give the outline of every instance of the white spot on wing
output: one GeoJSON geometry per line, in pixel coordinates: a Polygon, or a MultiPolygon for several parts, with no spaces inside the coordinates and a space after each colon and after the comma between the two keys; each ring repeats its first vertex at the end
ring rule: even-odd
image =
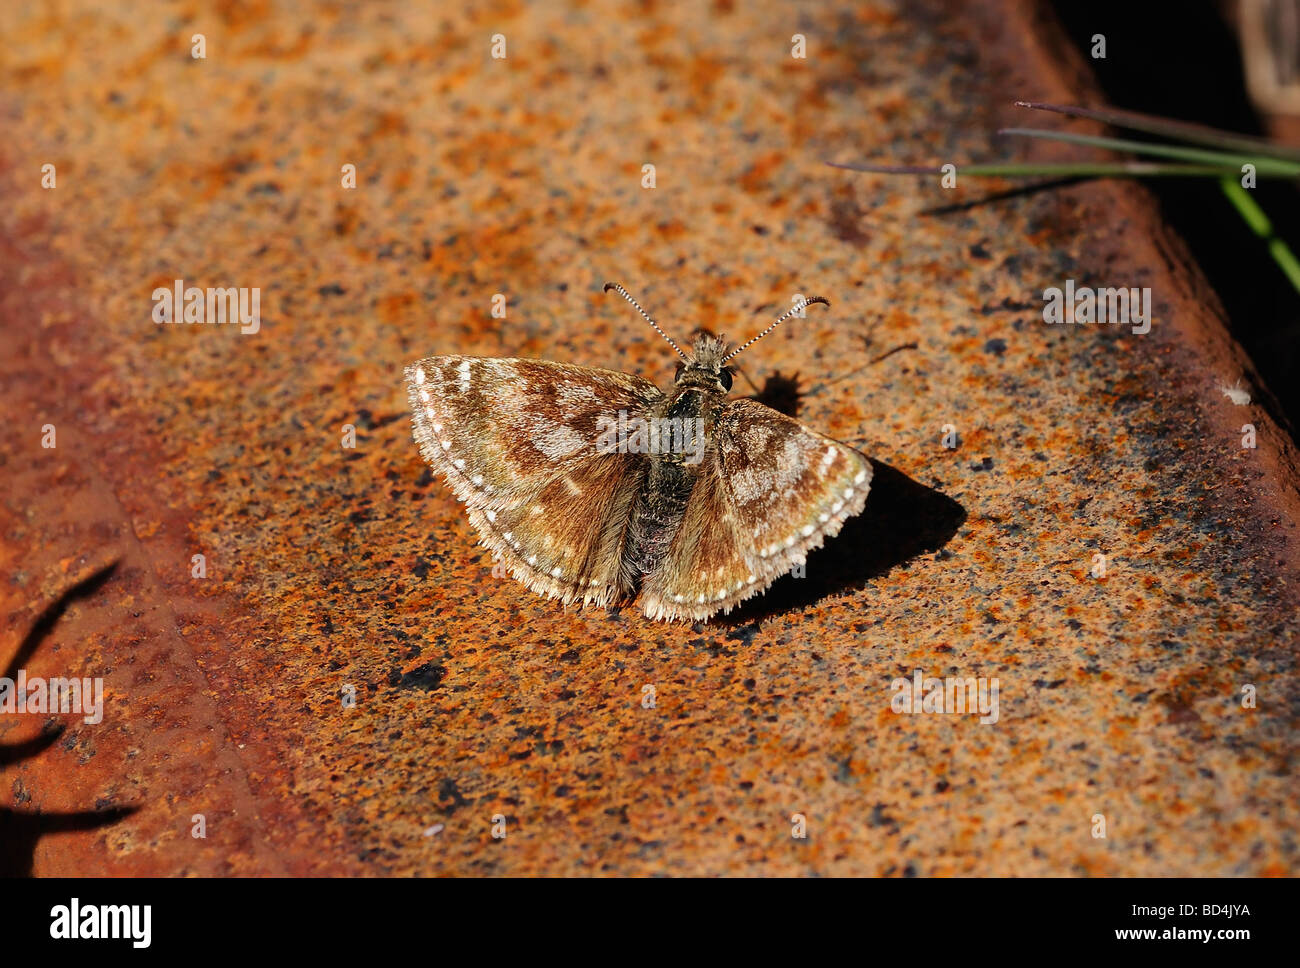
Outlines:
{"type": "Polygon", "coordinates": [[[528,428],[528,434],[534,447],[541,453],[552,460],[568,457],[582,449],[586,444],[584,437],[573,428],[563,424],[535,421],[528,428]]]}

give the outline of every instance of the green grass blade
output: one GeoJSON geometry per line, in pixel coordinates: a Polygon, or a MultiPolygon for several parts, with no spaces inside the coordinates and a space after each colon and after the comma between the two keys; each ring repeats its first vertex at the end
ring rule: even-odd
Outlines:
{"type": "Polygon", "coordinates": [[[1223,169],[1234,169],[1239,173],[1242,166],[1248,164],[1255,166],[1257,175],[1268,175],[1284,177],[1300,177],[1300,163],[1271,158],[1215,151],[1204,149],[1131,140],[1029,128],[1009,128],[1000,130],[999,134],[1014,135],[1150,156],[1172,158],[1191,163],[1216,165],[1223,169]]]}
{"type": "Polygon", "coordinates": [[[1134,112],[1110,109],[1091,109],[1074,106],[1025,101],[1016,101],[1018,106],[1103,122],[1117,127],[1149,133],[1192,144],[1198,144],[1230,152],[1300,162],[1300,149],[1276,144],[1267,140],[1180,121],[1134,112]]]}
{"type": "MultiPolygon", "coordinates": [[[[1123,162],[1002,163],[956,165],[958,176],[985,177],[1030,177],[1047,176],[1059,178],[1078,177],[1183,177],[1234,176],[1240,173],[1236,168],[1214,165],[1166,164],[1129,161],[1123,162]]],[[[847,170],[881,174],[904,174],[939,177],[942,173],[939,167],[827,162],[829,166],[847,170]]]]}
{"type": "Polygon", "coordinates": [[[1260,237],[1267,238],[1272,235],[1272,225],[1263,210],[1245,188],[1236,179],[1224,179],[1221,184],[1222,189],[1252,231],[1260,237]]]}
{"type": "Polygon", "coordinates": [[[1266,240],[1269,254],[1296,290],[1300,294],[1300,262],[1284,240],[1274,235],[1270,220],[1255,200],[1236,178],[1224,178],[1221,182],[1222,190],[1254,234],[1266,240]]]}

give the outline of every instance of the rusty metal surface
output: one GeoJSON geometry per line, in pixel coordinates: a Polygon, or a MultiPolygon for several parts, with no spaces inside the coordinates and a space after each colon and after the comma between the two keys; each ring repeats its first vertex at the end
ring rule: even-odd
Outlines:
{"type": "Polygon", "coordinates": [[[151,16],[89,4],[1,11],[0,313],[5,434],[0,532],[4,664],[20,649],[29,674],[103,676],[105,719],[0,716],[0,824],[6,869],[51,873],[1285,874],[1296,866],[1296,466],[1294,450],[1257,401],[1239,408],[1218,390],[1250,373],[1214,315],[1213,300],[1135,186],[1086,185],[928,216],[922,210],[982,193],[830,170],[823,161],[892,157],[938,163],[983,154],[1016,95],[1069,101],[1084,83],[1032,6],[1011,1],[970,9],[935,4],[481,5],[469,7],[201,4],[151,16]],[[694,627],[650,624],[635,611],[566,611],[495,577],[457,503],[420,463],[404,410],[401,365],[427,353],[541,356],[672,379],[671,352],[599,286],[621,280],[679,336],[701,323],[736,338],[753,333],[797,292],[827,294],[833,309],[777,331],[742,359],[749,376],[797,395],[799,417],[875,458],[877,482],[864,514],[794,577],[725,621],[694,627]],[[1067,280],[1153,288],[1156,321],[1148,335],[1042,323],[1042,290],[1067,280]],[[262,330],[154,324],[150,292],[179,278],[193,285],[261,287],[262,330]],[[1000,719],[893,713],[890,682],[913,673],[999,678],[1000,719]],[[39,615],[69,589],[114,561],[116,569],[49,623],[39,615]],[[808,58],[790,57],[792,34],[808,36],[808,58]],[[1258,449],[1240,447],[1245,422],[1258,426],[1258,449]],[[489,56],[493,33],[506,35],[506,59],[489,56]],[[39,186],[44,163],[57,166],[57,188],[39,186]],[[808,838],[791,837],[791,815],[807,817],[808,838]],[[206,555],[207,579],[191,578],[192,555],[206,555]],[[342,165],[356,165],[357,188],[340,187],[342,165]],[[946,423],[961,434],[956,451],[940,445],[946,423]],[[490,315],[493,294],[508,296],[506,319],[490,315]],[[191,34],[202,32],[208,57],[191,58],[191,34]]]}

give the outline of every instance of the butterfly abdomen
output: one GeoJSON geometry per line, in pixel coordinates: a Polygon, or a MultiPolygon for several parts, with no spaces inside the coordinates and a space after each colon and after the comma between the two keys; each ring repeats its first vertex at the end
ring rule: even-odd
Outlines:
{"type": "Polygon", "coordinates": [[[652,459],[645,485],[634,506],[628,550],[629,564],[643,576],[656,570],[678,529],[697,478],[692,466],[652,459]]]}

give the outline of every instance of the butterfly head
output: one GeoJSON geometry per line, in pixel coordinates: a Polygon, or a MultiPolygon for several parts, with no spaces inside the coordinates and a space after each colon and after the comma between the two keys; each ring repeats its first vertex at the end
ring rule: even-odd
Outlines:
{"type": "Polygon", "coordinates": [[[691,355],[687,356],[685,362],[678,365],[674,383],[680,386],[694,386],[723,393],[730,392],[733,380],[733,370],[724,364],[726,353],[726,341],[702,331],[693,342],[691,355]]]}

